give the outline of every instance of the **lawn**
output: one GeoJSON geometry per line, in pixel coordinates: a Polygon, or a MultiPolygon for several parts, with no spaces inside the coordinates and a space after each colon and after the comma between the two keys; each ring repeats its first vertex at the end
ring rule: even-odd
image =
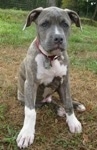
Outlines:
{"type": "MultiPolygon", "coordinates": [[[[76,99],[81,102],[85,105],[87,110],[82,113],[75,112],[78,118],[81,122],[83,126],[83,133],[79,134],[71,134],[68,129],[65,118],[61,118],[57,116],[55,112],[48,105],[42,108],[37,110],[37,119],[35,139],[34,144],[27,149],[30,150],[88,150],[97,150],[97,27],[83,24],[83,31],[73,25],[71,31],[71,35],[69,39],[68,50],[70,61],[70,72],[71,92],[73,99],[76,99]]],[[[4,10],[0,9],[0,150],[18,150],[16,143],[16,138],[22,126],[24,116],[23,107],[17,100],[16,92],[17,90],[17,74],[19,65],[25,56],[28,48],[36,33],[34,24],[30,27],[23,31],[22,29],[28,12],[13,10],[4,10]]],[[[54,94],[53,98],[59,99],[54,94]]]]}

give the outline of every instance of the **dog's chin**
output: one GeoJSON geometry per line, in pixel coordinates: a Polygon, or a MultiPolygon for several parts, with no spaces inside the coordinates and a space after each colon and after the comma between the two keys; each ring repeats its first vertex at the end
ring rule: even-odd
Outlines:
{"type": "Polygon", "coordinates": [[[53,55],[59,56],[61,54],[61,50],[59,49],[54,50],[50,51],[50,54],[53,55]]]}
{"type": "Polygon", "coordinates": [[[65,49],[56,48],[58,49],[53,49],[49,51],[48,50],[49,54],[53,55],[60,56],[61,54],[64,50],[65,49]]]}

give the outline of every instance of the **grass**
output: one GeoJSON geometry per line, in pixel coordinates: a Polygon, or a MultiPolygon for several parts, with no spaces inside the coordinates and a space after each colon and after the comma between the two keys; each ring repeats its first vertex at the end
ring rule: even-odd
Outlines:
{"type": "MultiPolygon", "coordinates": [[[[97,27],[89,25],[84,24],[83,27],[83,31],[82,31],[74,26],[72,26],[71,35],[69,39],[68,51],[70,59],[71,69],[70,77],[71,85],[71,89],[72,97],[80,101],[86,105],[87,111],[82,114],[76,112],[77,117],[81,122],[83,126],[83,133],[79,134],[71,134],[68,130],[66,123],[65,118],[59,118],[56,114],[50,107],[46,106],[41,109],[37,110],[37,117],[36,132],[34,144],[27,149],[40,150],[96,150],[97,148],[97,101],[97,51],[97,27]]],[[[16,143],[16,138],[22,126],[23,122],[23,108],[16,98],[17,85],[17,81],[16,79],[17,73],[20,63],[25,56],[27,51],[27,49],[36,34],[35,27],[34,25],[22,32],[22,28],[25,22],[26,17],[28,12],[13,10],[4,10],[0,9],[0,150],[18,150],[16,143]]]]}
{"type": "Polygon", "coordinates": [[[11,149],[10,146],[12,147],[15,143],[16,135],[17,134],[14,129],[12,129],[11,125],[10,125],[5,121],[7,120],[6,115],[8,108],[7,109],[7,104],[4,103],[0,105],[0,150],[5,150],[7,148],[7,150],[10,150],[11,149]],[[6,146],[7,144],[7,147],[6,146]]]}
{"type": "Polygon", "coordinates": [[[72,34],[70,38],[69,52],[71,60],[71,64],[75,65],[77,67],[83,67],[83,65],[85,69],[93,71],[96,73],[97,73],[97,53],[96,55],[97,46],[96,41],[97,43],[97,32],[95,32],[97,27],[87,25],[83,25],[83,29],[81,33],[80,29],[79,31],[77,30],[79,29],[73,28],[72,34]]]}
{"type": "Polygon", "coordinates": [[[4,45],[3,46],[7,44],[7,45],[11,45],[16,47],[19,46],[23,46],[23,45],[28,43],[31,39],[31,38],[33,39],[35,35],[35,27],[33,26],[27,30],[23,32],[23,30],[22,30],[26,20],[27,14],[27,12],[19,11],[18,12],[14,10],[4,10],[4,12],[1,8],[0,13],[1,13],[0,16],[1,20],[0,18],[0,45],[4,45]]]}
{"type": "Polygon", "coordinates": [[[5,106],[4,104],[0,106],[0,120],[4,120],[5,119],[4,114],[6,106],[6,104],[5,106]]]}

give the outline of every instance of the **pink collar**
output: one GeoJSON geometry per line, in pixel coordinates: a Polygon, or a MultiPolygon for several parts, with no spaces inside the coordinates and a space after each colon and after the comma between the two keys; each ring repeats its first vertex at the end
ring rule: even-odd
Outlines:
{"type": "Polygon", "coordinates": [[[38,39],[36,37],[35,43],[39,51],[46,57],[50,59],[50,61],[54,61],[53,60],[58,58],[60,56],[52,55],[48,54],[42,47],[40,44],[38,39]]]}

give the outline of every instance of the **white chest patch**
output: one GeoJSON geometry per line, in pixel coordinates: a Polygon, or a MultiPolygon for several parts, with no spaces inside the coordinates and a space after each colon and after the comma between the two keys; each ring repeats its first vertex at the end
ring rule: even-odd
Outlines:
{"type": "Polygon", "coordinates": [[[40,83],[44,83],[46,86],[49,82],[50,84],[54,78],[55,77],[59,77],[57,76],[61,77],[65,75],[66,75],[67,71],[67,65],[65,66],[62,64],[60,64],[59,60],[56,59],[51,62],[52,64],[52,66],[48,69],[45,68],[44,65],[45,58],[44,57],[42,54],[38,54],[35,59],[35,60],[37,63],[37,79],[41,80],[40,81],[40,83]]]}

